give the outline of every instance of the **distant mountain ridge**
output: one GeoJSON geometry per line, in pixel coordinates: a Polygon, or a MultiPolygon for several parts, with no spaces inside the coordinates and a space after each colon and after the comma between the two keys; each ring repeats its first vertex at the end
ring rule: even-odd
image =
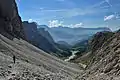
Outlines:
{"type": "Polygon", "coordinates": [[[29,23],[28,21],[24,21],[23,23],[24,29],[24,31],[26,35],[27,40],[34,45],[47,52],[53,52],[57,51],[56,46],[55,48],[54,43],[51,42],[54,42],[52,38],[51,37],[49,38],[50,34],[49,36],[49,33],[48,33],[43,29],[41,27],[41,30],[40,28],[38,32],[37,25],[35,22],[29,23]],[[47,36],[44,35],[46,35],[47,33],[47,36]],[[49,39],[47,39],[48,37],[49,39]]]}
{"type": "Polygon", "coordinates": [[[98,32],[105,31],[112,31],[110,29],[106,27],[94,28],[85,28],[79,27],[81,28],[76,28],[62,27],[63,26],[49,28],[48,26],[44,25],[38,25],[39,28],[42,28],[40,27],[47,29],[45,30],[49,30],[48,31],[51,35],[55,41],[56,42],[62,41],[67,42],[67,43],[72,45],[76,43],[78,41],[86,40],[87,39],[93,35],[94,34],[98,32]]]}
{"type": "Polygon", "coordinates": [[[45,37],[46,37],[47,40],[53,44],[55,43],[52,37],[48,31],[46,30],[44,29],[46,28],[38,28],[38,33],[45,37]]]}
{"type": "MultiPolygon", "coordinates": [[[[56,43],[55,42],[52,37],[49,33],[45,28],[37,28],[37,24],[35,22],[29,23],[28,21],[24,21],[23,24],[24,30],[26,37],[27,41],[31,43],[35,46],[36,46],[46,52],[59,57],[63,56],[67,56],[71,54],[71,53],[68,52],[63,50],[62,46],[63,48],[63,46],[56,43]]],[[[64,47],[65,48],[68,46],[64,47]]]]}

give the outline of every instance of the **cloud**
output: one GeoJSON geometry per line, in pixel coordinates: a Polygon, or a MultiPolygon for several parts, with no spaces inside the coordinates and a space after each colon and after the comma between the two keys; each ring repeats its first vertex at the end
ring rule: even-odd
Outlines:
{"type": "Polygon", "coordinates": [[[105,7],[106,8],[106,6],[109,8],[109,7],[112,7],[112,4],[110,3],[110,0],[104,0],[91,6],[91,8],[96,8],[96,7],[105,7]],[[107,3],[108,5],[102,5],[104,4],[107,3]],[[108,7],[108,6],[110,6],[108,7]]]}
{"type": "Polygon", "coordinates": [[[109,6],[102,6],[99,8],[103,9],[107,9],[111,7],[109,6]]]}
{"type": "MultiPolygon", "coordinates": [[[[75,8],[77,7],[69,8],[63,8],[59,9],[47,8],[43,7],[45,8],[41,7],[43,8],[34,7],[36,8],[31,8],[30,11],[29,10],[26,14],[25,12],[26,15],[31,14],[33,14],[37,16],[49,16],[53,17],[55,15],[59,17],[61,17],[61,16],[65,18],[69,18],[77,16],[91,15],[98,14],[105,12],[109,12],[107,10],[103,10],[104,6],[105,8],[109,8],[109,5],[106,6],[105,4],[103,7],[102,3],[103,5],[106,1],[104,1],[104,0],[100,2],[93,5],[82,8],[75,8]],[[101,7],[103,8],[100,8],[101,7]]],[[[58,1],[65,1],[66,4],[66,2],[70,2],[73,3],[71,1],[67,0],[55,0],[58,1]]]]}
{"type": "MultiPolygon", "coordinates": [[[[101,1],[101,2],[94,4],[94,5],[82,8],[75,8],[77,7],[71,8],[67,8],[61,9],[63,8],[59,9],[51,9],[41,8],[37,8],[33,9],[32,13],[33,12],[35,12],[41,14],[43,13],[44,15],[50,13],[51,14],[55,14],[61,16],[65,18],[67,17],[68,18],[76,16],[80,16],[87,15],[95,14],[99,13],[97,14],[104,12],[108,12],[106,10],[102,10],[102,9],[103,7],[104,9],[104,6],[101,6],[104,2],[105,3],[105,1],[101,1]],[[101,9],[100,6],[101,7],[102,7],[101,9]],[[99,6],[99,9],[98,8],[99,6]]],[[[105,4],[105,6],[105,8],[109,8],[109,6],[106,6],[105,4]]],[[[60,1],[66,1],[64,0],[57,0],[60,1]]]]}
{"type": "Polygon", "coordinates": [[[112,14],[113,15],[106,16],[104,17],[104,21],[107,21],[112,20],[116,18],[116,16],[112,14]]]}
{"type": "Polygon", "coordinates": [[[110,0],[105,0],[108,4],[108,5],[112,7],[111,3],[110,5],[110,0]]]}
{"type": "Polygon", "coordinates": [[[75,27],[79,27],[83,26],[83,23],[78,23],[80,24],[75,24],[75,27]]]}
{"type": "Polygon", "coordinates": [[[117,14],[116,12],[116,19],[119,20],[120,20],[120,14],[117,14]]]}
{"type": "Polygon", "coordinates": [[[47,9],[49,10],[45,9],[40,10],[43,12],[61,12],[66,10],[64,9],[47,9]]]}
{"type": "Polygon", "coordinates": [[[71,18],[69,17],[80,16],[86,15],[99,13],[104,11],[102,11],[97,9],[85,9],[77,8],[73,8],[71,9],[66,9],[52,10],[45,10],[42,12],[46,11],[55,13],[60,15],[66,18],[66,17],[71,18]]]}
{"type": "Polygon", "coordinates": [[[120,20],[120,14],[118,13],[117,13],[107,16],[104,17],[104,21],[115,20],[120,20]]]}
{"type": "Polygon", "coordinates": [[[33,19],[29,19],[28,21],[29,23],[33,22],[33,19]]]}
{"type": "Polygon", "coordinates": [[[52,27],[56,27],[63,26],[63,21],[53,20],[48,21],[49,23],[49,27],[51,28],[52,27]]]}
{"type": "Polygon", "coordinates": [[[83,26],[83,23],[79,22],[81,23],[76,24],[72,24],[68,27],[73,28],[78,28],[83,26]]]}
{"type": "Polygon", "coordinates": [[[75,24],[73,24],[65,25],[63,21],[55,20],[49,20],[51,21],[47,21],[49,22],[49,26],[50,28],[55,27],[60,27],[58,26],[67,27],[74,28],[78,28],[83,26],[83,23],[82,22],[75,24]]]}
{"type": "Polygon", "coordinates": [[[107,1],[102,1],[100,2],[95,4],[89,7],[94,8],[99,7],[107,1]]]}

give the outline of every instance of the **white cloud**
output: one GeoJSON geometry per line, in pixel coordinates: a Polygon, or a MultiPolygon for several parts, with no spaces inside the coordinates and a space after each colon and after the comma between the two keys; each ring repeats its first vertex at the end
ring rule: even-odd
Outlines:
{"type": "Polygon", "coordinates": [[[56,27],[63,26],[63,21],[54,20],[50,20],[49,23],[49,27],[56,27]]]}
{"type": "MultiPolygon", "coordinates": [[[[102,6],[104,5],[101,5],[107,2],[103,0],[103,1],[100,2],[93,5],[82,8],[75,8],[77,7],[73,8],[69,9],[70,8],[57,9],[53,9],[39,8],[35,8],[34,10],[34,7],[32,13],[31,12],[30,10],[30,15],[31,14],[37,13],[35,14],[37,15],[41,15],[39,16],[43,15],[43,16],[47,14],[47,16],[54,16],[52,15],[48,15],[48,13],[53,14],[64,17],[64,18],[68,18],[71,17],[69,18],[76,16],[81,16],[85,15],[98,14],[103,12],[107,12],[107,10],[100,10],[104,8],[104,7],[105,6],[105,8],[109,8],[111,6],[107,5],[106,7],[106,5],[102,6]]],[[[69,0],[55,0],[58,1],[64,1],[67,2],[65,1],[70,2],[69,0]]],[[[27,12],[27,16],[28,14],[29,12],[27,12]]]]}
{"type": "Polygon", "coordinates": [[[99,7],[107,1],[102,1],[100,2],[95,4],[89,7],[94,8],[99,7]]]}
{"type": "Polygon", "coordinates": [[[29,19],[28,21],[29,23],[33,22],[33,19],[29,19]]]}
{"type": "Polygon", "coordinates": [[[49,26],[50,28],[55,27],[60,27],[58,26],[67,27],[74,28],[78,28],[83,26],[83,23],[79,22],[81,23],[67,25],[63,24],[64,22],[63,21],[55,20],[49,20],[51,21],[47,21],[49,22],[49,26]]]}
{"type": "Polygon", "coordinates": [[[75,26],[76,28],[79,27],[83,26],[83,23],[78,23],[80,24],[75,24],[74,28],[75,26]]]}
{"type": "Polygon", "coordinates": [[[105,7],[106,9],[106,6],[109,7],[107,6],[112,7],[112,3],[111,5],[110,0],[104,0],[91,6],[91,8],[101,7],[105,7]],[[105,3],[109,4],[107,5],[102,5],[105,3]]]}
{"type": "Polygon", "coordinates": [[[104,21],[107,21],[112,20],[116,18],[116,16],[112,14],[113,15],[106,16],[104,17],[104,21]]]}
{"type": "Polygon", "coordinates": [[[48,9],[43,9],[40,11],[45,12],[61,12],[66,10],[63,9],[52,9],[46,10],[48,9]]]}
{"type": "Polygon", "coordinates": [[[83,26],[83,23],[79,23],[77,24],[72,24],[68,26],[71,28],[78,28],[83,26]]]}
{"type": "Polygon", "coordinates": [[[108,5],[112,7],[111,3],[110,5],[110,0],[105,0],[108,4],[108,5]]]}
{"type": "Polygon", "coordinates": [[[119,20],[120,20],[120,14],[116,14],[116,19],[119,20]]]}

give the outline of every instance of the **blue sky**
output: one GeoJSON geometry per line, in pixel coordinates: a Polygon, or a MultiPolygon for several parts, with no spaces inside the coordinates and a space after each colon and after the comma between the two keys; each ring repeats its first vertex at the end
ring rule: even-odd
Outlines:
{"type": "Polygon", "coordinates": [[[23,22],[24,20],[33,21],[34,21],[38,23],[39,24],[45,24],[49,26],[50,27],[66,26],[74,28],[72,27],[108,27],[114,30],[120,28],[120,0],[17,0],[17,4],[19,9],[19,13],[22,18],[23,22]]]}

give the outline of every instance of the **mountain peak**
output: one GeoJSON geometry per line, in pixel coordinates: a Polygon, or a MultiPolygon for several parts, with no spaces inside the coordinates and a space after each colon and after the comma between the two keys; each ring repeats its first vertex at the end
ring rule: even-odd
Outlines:
{"type": "Polygon", "coordinates": [[[25,39],[25,37],[22,24],[21,18],[18,14],[18,11],[17,6],[15,2],[15,0],[0,0],[0,27],[1,25],[0,29],[0,33],[9,38],[14,38],[14,37],[18,38],[22,38],[25,39]]]}

